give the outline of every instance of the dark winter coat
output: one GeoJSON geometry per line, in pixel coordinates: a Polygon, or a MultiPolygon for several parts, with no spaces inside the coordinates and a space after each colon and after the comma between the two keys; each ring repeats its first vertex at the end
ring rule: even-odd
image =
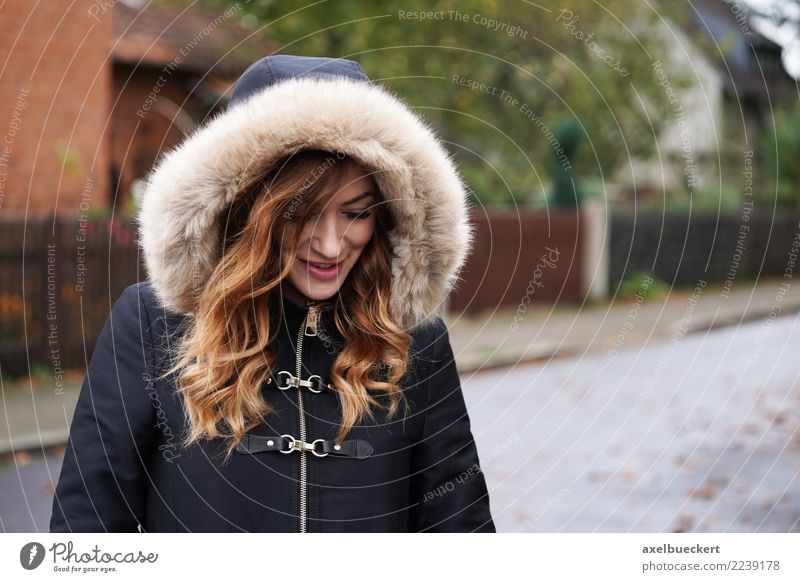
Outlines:
{"type": "MultiPolygon", "coordinates": [[[[163,373],[169,344],[174,342],[182,317],[159,309],[152,290],[146,282],[128,287],[117,301],[94,350],[71,426],[71,433],[53,505],[50,532],[298,532],[305,514],[306,532],[494,531],[485,481],[481,470],[446,328],[441,319],[414,333],[411,368],[403,385],[412,410],[389,421],[378,412],[376,423],[357,425],[345,439],[346,455],[329,449],[330,455],[316,456],[313,452],[290,451],[282,435],[300,436],[298,399],[302,390],[307,442],[323,439],[328,448],[336,434],[341,413],[337,394],[325,388],[335,354],[341,350],[341,337],[332,324],[332,308],[323,307],[315,336],[304,336],[301,353],[304,379],[320,375],[321,383],[312,387],[277,388],[278,377],[261,387],[264,398],[278,413],[251,432],[250,452],[235,452],[226,465],[221,440],[181,450],[179,438],[187,425],[174,386],[174,377],[153,381],[163,373]],[[301,455],[306,456],[305,494],[301,493],[301,455]],[[274,441],[274,448],[257,452],[269,439],[274,441]]],[[[297,337],[307,308],[283,296],[284,320],[277,343],[278,370],[295,375],[297,337]]],[[[322,443],[314,452],[324,454],[322,443]]]]}
{"type": "Polygon", "coordinates": [[[149,281],[128,287],[115,304],[97,343],[77,405],[53,506],[51,532],[119,531],[398,532],[413,531],[494,532],[487,491],[441,310],[474,241],[468,215],[468,193],[448,153],[425,122],[387,89],[372,83],[357,63],[345,60],[275,55],[255,63],[238,81],[230,107],[165,155],[149,176],[139,216],[140,240],[149,281]],[[392,253],[390,314],[413,338],[408,371],[401,384],[411,409],[388,420],[380,410],[374,420],[356,425],[338,450],[333,443],[341,422],[340,398],[331,384],[330,369],[343,341],[333,324],[332,305],[298,305],[283,295],[264,306],[281,329],[276,345],[278,371],[261,389],[263,397],[277,412],[249,432],[229,463],[223,463],[223,441],[209,441],[184,449],[180,443],[187,423],[173,376],[155,381],[164,372],[184,320],[193,313],[196,286],[206,280],[219,257],[219,219],[248,180],[291,151],[309,148],[345,152],[371,170],[396,224],[387,234],[392,253]]]}

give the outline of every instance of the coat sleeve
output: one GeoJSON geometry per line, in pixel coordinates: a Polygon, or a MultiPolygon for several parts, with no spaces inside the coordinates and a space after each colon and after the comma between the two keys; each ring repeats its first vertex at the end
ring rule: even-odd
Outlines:
{"type": "Polygon", "coordinates": [[[115,303],[98,339],[76,405],[60,475],[54,496],[49,532],[136,532],[142,522],[146,479],[146,460],[154,442],[156,426],[150,392],[152,388],[152,345],[149,318],[140,298],[142,284],[127,287],[115,303]]]}
{"type": "Polygon", "coordinates": [[[495,532],[485,478],[482,473],[447,329],[441,318],[435,318],[432,358],[426,380],[428,397],[422,438],[412,450],[411,492],[411,526],[413,531],[440,532],[495,532]]]}

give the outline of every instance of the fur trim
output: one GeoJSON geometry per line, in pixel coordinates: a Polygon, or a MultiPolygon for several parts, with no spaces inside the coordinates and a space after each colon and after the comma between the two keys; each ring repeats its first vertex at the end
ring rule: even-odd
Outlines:
{"type": "Polygon", "coordinates": [[[349,154],[371,171],[398,224],[389,238],[393,250],[390,313],[407,330],[442,315],[444,300],[458,280],[458,274],[472,248],[475,233],[469,223],[467,191],[453,161],[430,126],[400,98],[381,86],[342,77],[330,78],[297,77],[272,85],[217,115],[162,157],[149,174],[138,219],[141,245],[150,282],[163,307],[184,314],[193,313],[193,289],[199,289],[214,267],[220,242],[216,219],[238,193],[240,182],[286,155],[302,149],[320,149],[349,154]]]}

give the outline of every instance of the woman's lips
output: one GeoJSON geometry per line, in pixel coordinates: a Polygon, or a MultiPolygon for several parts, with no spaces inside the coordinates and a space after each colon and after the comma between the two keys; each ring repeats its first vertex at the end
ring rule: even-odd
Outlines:
{"type": "Polygon", "coordinates": [[[321,268],[303,259],[299,259],[309,274],[310,273],[315,278],[323,280],[329,280],[334,278],[338,275],[339,269],[343,262],[333,264],[328,268],[321,268]]]}

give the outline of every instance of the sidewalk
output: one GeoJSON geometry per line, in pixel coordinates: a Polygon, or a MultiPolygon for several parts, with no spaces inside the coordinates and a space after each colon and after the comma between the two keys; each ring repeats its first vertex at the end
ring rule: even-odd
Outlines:
{"type": "Polygon", "coordinates": [[[750,281],[737,282],[726,296],[722,296],[722,283],[710,283],[696,295],[693,288],[672,290],[667,297],[649,298],[639,305],[634,300],[620,300],[610,304],[580,306],[537,306],[518,313],[516,307],[470,316],[451,314],[445,318],[459,370],[462,374],[556,357],[577,356],[592,352],[607,352],[650,342],[667,340],[687,334],[767,318],[777,303],[777,316],[800,312],[800,284],[781,288],[782,279],[761,280],[755,288],[750,281]]]}
{"type": "MultiPolygon", "coordinates": [[[[461,378],[477,371],[555,357],[576,356],[590,352],[602,352],[671,338],[724,325],[734,325],[767,317],[775,304],[781,309],[777,316],[800,312],[800,284],[787,289],[780,287],[781,280],[761,281],[754,289],[751,282],[738,282],[726,297],[721,296],[721,284],[708,284],[696,301],[690,301],[694,290],[673,290],[668,297],[647,299],[641,304],[631,301],[589,306],[529,307],[526,312],[518,314],[514,308],[468,316],[448,314],[445,318],[461,378]]],[[[52,388],[42,387],[35,390],[5,386],[0,401],[0,455],[19,451],[37,451],[45,447],[66,444],[71,419],[81,384],[73,381],[59,394],[52,388]]]]}

